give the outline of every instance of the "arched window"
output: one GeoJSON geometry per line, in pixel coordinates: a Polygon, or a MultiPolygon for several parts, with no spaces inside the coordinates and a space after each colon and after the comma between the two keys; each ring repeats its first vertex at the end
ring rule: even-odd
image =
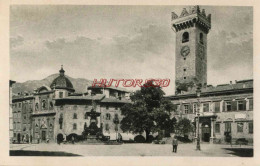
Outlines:
{"type": "Polygon", "coordinates": [[[75,112],[73,115],[73,119],[77,119],[77,114],[75,112]]]}
{"type": "Polygon", "coordinates": [[[189,33],[188,32],[184,32],[182,36],[182,43],[188,42],[189,40],[189,33]]]}
{"type": "Polygon", "coordinates": [[[109,131],[109,124],[105,124],[105,130],[108,131],[109,131]]]}
{"type": "Polygon", "coordinates": [[[61,112],[59,120],[60,129],[62,129],[63,119],[63,114],[61,112]]]}
{"type": "Polygon", "coordinates": [[[203,44],[203,33],[200,33],[200,43],[203,44]]]}
{"type": "Polygon", "coordinates": [[[73,125],[73,130],[76,130],[77,128],[77,124],[75,122],[73,125]]]}
{"type": "Polygon", "coordinates": [[[46,110],[44,109],[48,108],[46,106],[46,100],[42,100],[42,109],[46,110]]]}
{"type": "Polygon", "coordinates": [[[106,120],[110,120],[110,114],[108,112],[106,115],[106,120]]]}
{"type": "Polygon", "coordinates": [[[39,108],[38,107],[38,103],[36,103],[35,105],[35,109],[37,112],[39,108]]]}

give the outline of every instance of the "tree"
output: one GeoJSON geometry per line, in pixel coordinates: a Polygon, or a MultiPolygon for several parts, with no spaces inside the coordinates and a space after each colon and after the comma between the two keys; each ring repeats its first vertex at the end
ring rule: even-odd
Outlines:
{"type": "Polygon", "coordinates": [[[146,134],[146,142],[148,139],[150,132],[156,132],[162,130],[168,129],[172,130],[172,123],[170,118],[170,114],[174,105],[168,100],[163,97],[164,93],[160,86],[154,85],[152,81],[149,81],[140,88],[142,89],[137,91],[130,96],[132,103],[124,105],[121,109],[124,117],[121,122],[121,128],[124,132],[129,131],[134,133],[138,133],[145,132],[146,134]]]}
{"type": "Polygon", "coordinates": [[[179,134],[184,135],[188,134],[189,132],[193,132],[194,128],[194,126],[190,120],[185,118],[183,119],[182,119],[177,122],[176,129],[178,130],[179,134]]]}

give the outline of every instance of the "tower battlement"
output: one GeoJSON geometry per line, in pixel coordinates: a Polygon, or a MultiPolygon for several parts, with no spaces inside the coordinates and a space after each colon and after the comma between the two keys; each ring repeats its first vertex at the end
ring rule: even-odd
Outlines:
{"type": "Polygon", "coordinates": [[[206,15],[205,9],[203,9],[201,10],[199,6],[193,6],[188,9],[184,8],[179,16],[174,12],[172,12],[172,16],[171,18],[172,22],[172,26],[175,30],[176,32],[185,29],[196,26],[202,27],[200,28],[203,29],[205,33],[208,33],[211,28],[211,14],[206,15]]]}

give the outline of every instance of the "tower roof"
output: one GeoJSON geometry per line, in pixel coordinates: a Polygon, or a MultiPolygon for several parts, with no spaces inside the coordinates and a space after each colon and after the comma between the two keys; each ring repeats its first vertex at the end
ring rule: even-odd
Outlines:
{"type": "Polygon", "coordinates": [[[65,89],[70,91],[73,92],[75,91],[71,82],[68,78],[64,75],[65,71],[63,68],[63,65],[61,65],[61,69],[59,70],[60,74],[57,78],[54,79],[50,86],[52,90],[53,89],[65,89]]]}
{"type": "Polygon", "coordinates": [[[211,28],[211,14],[206,15],[205,9],[200,10],[200,7],[198,6],[192,6],[194,7],[190,7],[188,11],[186,8],[184,8],[179,16],[174,12],[172,12],[172,27],[177,31],[179,31],[187,28],[192,27],[196,25],[201,27],[205,32],[206,33],[208,33],[211,28]]]}

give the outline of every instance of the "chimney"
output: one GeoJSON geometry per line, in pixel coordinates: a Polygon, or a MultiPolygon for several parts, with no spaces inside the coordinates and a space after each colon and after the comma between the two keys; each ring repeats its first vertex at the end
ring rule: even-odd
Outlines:
{"type": "Polygon", "coordinates": [[[237,80],[235,80],[236,85],[237,84],[237,80]]]}
{"type": "Polygon", "coordinates": [[[232,85],[232,81],[230,81],[230,85],[232,85]]]}

